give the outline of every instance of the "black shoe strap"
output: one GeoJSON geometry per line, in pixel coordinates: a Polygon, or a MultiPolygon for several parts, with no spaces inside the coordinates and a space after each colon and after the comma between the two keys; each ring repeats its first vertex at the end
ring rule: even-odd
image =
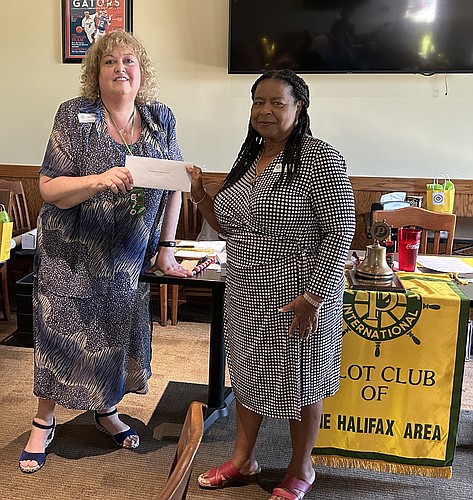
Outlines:
{"type": "Polygon", "coordinates": [[[34,420],[32,421],[32,425],[36,427],[44,430],[48,430],[53,428],[54,426],[54,420],[53,418],[53,422],[51,425],[47,425],[41,424],[37,422],[34,420]]]}
{"type": "Polygon", "coordinates": [[[116,414],[118,410],[115,407],[115,409],[107,413],[98,413],[98,411],[95,411],[96,414],[98,418],[107,417],[116,414]]]}

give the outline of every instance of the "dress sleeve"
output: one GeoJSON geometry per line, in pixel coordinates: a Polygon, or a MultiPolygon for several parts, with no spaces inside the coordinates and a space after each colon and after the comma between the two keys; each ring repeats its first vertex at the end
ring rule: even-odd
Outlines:
{"type": "MultiPolygon", "coordinates": [[[[75,176],[79,175],[77,168],[74,161],[74,133],[78,128],[78,123],[74,124],[74,120],[78,121],[77,116],[77,112],[73,112],[69,103],[62,103],[57,111],[54,122],[40,170],[40,174],[45,175],[52,178],[60,176],[75,176]]],[[[80,143],[77,136],[76,144],[80,143]]]]}
{"type": "Polygon", "coordinates": [[[178,143],[176,129],[176,119],[174,114],[168,107],[169,111],[169,119],[167,123],[168,127],[167,135],[168,141],[168,147],[169,155],[173,160],[182,161],[183,157],[178,143]]]}
{"type": "Polygon", "coordinates": [[[176,119],[174,114],[170,108],[164,104],[159,102],[152,102],[142,108],[145,120],[148,120],[148,124],[153,131],[154,138],[157,142],[165,158],[180,161],[183,159],[181,151],[177,140],[176,127],[176,119]]]}
{"type": "Polygon", "coordinates": [[[343,273],[346,260],[354,234],[356,221],[353,191],[346,169],[346,163],[341,154],[328,144],[323,144],[318,152],[311,175],[312,188],[311,193],[312,204],[316,219],[321,228],[322,240],[317,252],[315,268],[307,286],[307,290],[323,298],[330,296],[333,292],[339,288],[343,278],[343,273]]]}

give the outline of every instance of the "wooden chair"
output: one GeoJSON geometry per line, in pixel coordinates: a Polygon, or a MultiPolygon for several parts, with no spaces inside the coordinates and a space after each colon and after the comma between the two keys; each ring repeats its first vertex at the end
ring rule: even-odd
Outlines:
{"type": "MultiPolygon", "coordinates": [[[[198,206],[191,202],[190,197],[190,193],[183,192],[182,197],[181,214],[180,221],[177,232],[177,238],[180,239],[195,240],[202,229],[203,218],[198,209],[198,206]]],[[[210,197],[214,197],[220,189],[226,175],[215,177],[210,173],[204,174],[203,175],[203,183],[206,191],[210,197]]]]}
{"type": "Polygon", "coordinates": [[[159,284],[160,304],[160,322],[161,326],[167,326],[168,313],[167,309],[169,301],[171,305],[171,325],[175,326],[177,323],[178,303],[179,285],[175,285],[159,284]]]}
{"type": "Polygon", "coordinates": [[[202,216],[198,210],[198,206],[191,202],[190,193],[184,192],[182,194],[182,202],[181,209],[183,225],[183,232],[182,239],[189,240],[196,240],[201,228],[203,220],[202,216]]]}
{"type": "MultiPolygon", "coordinates": [[[[177,238],[187,240],[196,240],[201,230],[203,222],[203,218],[198,209],[198,206],[191,202],[190,197],[190,193],[182,192],[182,200],[180,222],[177,232],[177,238]]],[[[177,322],[179,299],[179,291],[189,287],[175,285],[160,285],[160,299],[161,325],[166,327],[167,321],[167,304],[170,303],[171,311],[171,325],[176,326],[177,322]]],[[[204,175],[204,186],[209,196],[213,197],[219,190],[221,186],[220,181],[211,181],[204,175]]],[[[202,288],[195,292],[202,296],[202,288]]]]}
{"type": "MultiPolygon", "coordinates": [[[[0,297],[1,305],[3,316],[5,320],[10,321],[11,317],[10,307],[9,300],[8,277],[8,265],[7,261],[2,261],[4,262],[0,262],[0,297]]],[[[6,189],[0,189],[0,204],[3,205],[7,213],[11,216],[12,210],[12,195],[10,190],[6,189]]]]}
{"type": "Polygon", "coordinates": [[[180,500],[186,498],[188,486],[192,470],[195,457],[203,436],[204,430],[204,413],[206,406],[204,403],[193,401],[188,408],[186,417],[180,435],[174,459],[166,482],[164,487],[156,498],[158,500],[180,500]]]}
{"type": "MultiPolygon", "coordinates": [[[[12,194],[10,190],[8,189],[4,189],[0,188],[0,204],[4,206],[6,211],[9,215],[13,212],[11,212],[12,206],[12,194]]],[[[2,182],[1,179],[0,182],[2,182]]]]}
{"type": "MultiPolygon", "coordinates": [[[[9,190],[11,193],[11,206],[10,217],[13,224],[13,237],[19,236],[31,230],[32,229],[27,202],[22,182],[20,181],[12,181],[0,179],[0,190],[9,190]]],[[[12,287],[14,282],[32,272],[34,250],[24,250],[17,247],[11,250],[11,259],[9,265],[9,279],[10,287],[12,287]]]]}
{"type": "Polygon", "coordinates": [[[31,230],[32,228],[30,221],[29,213],[26,198],[21,181],[9,181],[0,179],[0,190],[9,190],[12,194],[12,200],[10,216],[13,223],[13,237],[20,235],[31,230]]]}
{"type": "Polygon", "coordinates": [[[419,226],[422,230],[421,241],[419,251],[422,254],[440,254],[440,246],[441,232],[448,232],[445,249],[445,255],[451,255],[453,250],[453,244],[456,221],[456,214],[433,212],[422,208],[412,207],[406,207],[394,210],[382,210],[374,211],[372,218],[374,222],[380,222],[384,221],[394,228],[398,228],[406,226],[419,226]],[[433,233],[433,240],[432,251],[428,253],[428,233],[433,233]]]}

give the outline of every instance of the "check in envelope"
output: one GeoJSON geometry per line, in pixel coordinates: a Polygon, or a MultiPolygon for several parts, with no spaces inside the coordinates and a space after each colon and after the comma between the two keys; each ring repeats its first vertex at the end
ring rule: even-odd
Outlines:
{"type": "Polygon", "coordinates": [[[126,156],[125,168],[126,166],[132,175],[134,185],[138,187],[170,190],[190,192],[191,188],[191,177],[186,170],[186,166],[192,166],[193,164],[188,162],[133,156],[126,156]]]}

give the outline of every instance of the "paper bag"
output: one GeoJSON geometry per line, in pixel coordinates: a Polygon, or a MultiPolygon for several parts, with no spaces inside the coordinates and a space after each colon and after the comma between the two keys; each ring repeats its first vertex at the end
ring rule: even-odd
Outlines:
{"type": "Polygon", "coordinates": [[[6,210],[5,209],[4,205],[0,204],[0,261],[7,261],[10,257],[10,252],[12,235],[13,225],[6,210]]]}
{"type": "Polygon", "coordinates": [[[437,212],[452,213],[454,204],[455,188],[453,182],[450,181],[450,177],[445,173],[442,173],[434,178],[433,184],[426,184],[426,201],[427,209],[431,211],[437,212]],[[438,179],[443,178],[443,183],[438,179]]]}
{"type": "Polygon", "coordinates": [[[7,261],[10,257],[10,253],[12,234],[13,226],[13,222],[0,222],[0,261],[7,261]]]}

